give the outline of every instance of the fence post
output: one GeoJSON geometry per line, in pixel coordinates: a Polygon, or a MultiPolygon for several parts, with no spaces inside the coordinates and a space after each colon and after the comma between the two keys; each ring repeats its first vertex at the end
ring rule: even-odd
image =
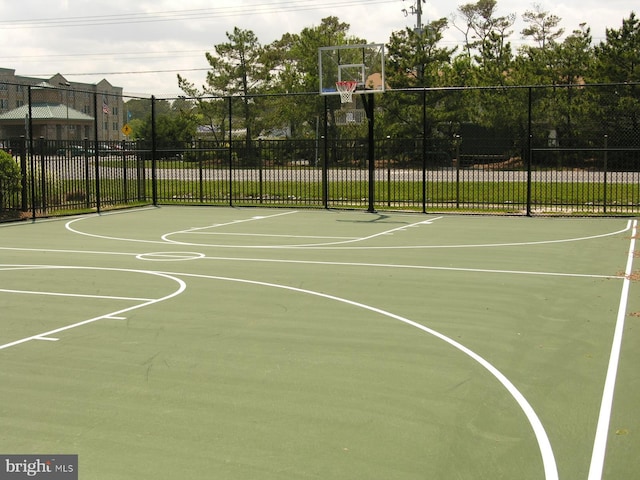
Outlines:
{"type": "Polygon", "coordinates": [[[422,112],[423,133],[422,138],[422,212],[427,213],[426,207],[427,197],[427,177],[426,173],[427,169],[427,137],[428,133],[427,126],[427,112],[426,89],[423,89],[422,94],[423,99],[422,112]]]}
{"type": "Polygon", "coordinates": [[[459,209],[460,203],[460,163],[461,165],[460,156],[460,150],[461,136],[458,134],[455,135],[456,141],[456,208],[459,209]]]}
{"type": "Polygon", "coordinates": [[[603,213],[606,214],[607,212],[607,186],[608,180],[607,176],[608,166],[608,136],[606,133],[604,136],[604,160],[603,171],[604,169],[603,176],[604,174],[603,183],[603,213]]]}
{"type": "MultiPolygon", "coordinates": [[[[96,209],[99,214],[101,210],[101,194],[99,174],[99,165],[96,157],[94,160],[94,170],[95,176],[94,180],[95,184],[96,209]]],[[[100,118],[98,106],[98,101],[97,90],[94,94],[94,141],[96,153],[97,154],[99,131],[98,119],[100,118]]],[[[89,140],[85,137],[84,145],[86,162],[88,163],[88,148],[89,140]]]]}
{"type": "Polygon", "coordinates": [[[31,196],[32,218],[35,222],[36,216],[36,198],[35,194],[36,190],[35,179],[35,166],[33,133],[32,112],[32,86],[28,86],[28,112],[27,117],[25,120],[27,131],[27,137],[28,141],[27,148],[27,154],[29,158],[29,162],[31,177],[31,196]]]}
{"type": "Polygon", "coordinates": [[[532,214],[532,142],[532,87],[528,87],[528,92],[528,134],[526,156],[527,174],[526,207],[526,215],[530,217],[532,214]]]}
{"type": "Polygon", "coordinates": [[[156,133],[155,96],[151,95],[151,144],[152,178],[152,203],[155,207],[158,205],[157,170],[157,154],[156,133]]]}
{"type": "Polygon", "coordinates": [[[45,141],[44,137],[40,137],[38,144],[40,167],[40,172],[41,206],[42,212],[45,213],[47,205],[47,193],[46,168],[44,154],[44,147],[45,141]]]}
{"type": "Polygon", "coordinates": [[[329,205],[328,168],[328,96],[324,96],[324,112],[323,119],[324,117],[323,134],[323,149],[322,172],[322,200],[324,208],[328,209],[329,205]]]}
{"type": "Polygon", "coordinates": [[[375,212],[375,154],[374,131],[374,119],[375,111],[374,100],[375,94],[367,95],[363,97],[365,107],[367,112],[368,122],[368,173],[369,177],[368,200],[368,212],[373,213],[375,212]]]}
{"type": "Polygon", "coordinates": [[[203,141],[200,137],[196,142],[197,148],[196,156],[198,163],[198,168],[199,190],[199,201],[204,204],[204,169],[203,165],[204,159],[203,145],[203,141]]]}
{"type": "Polygon", "coordinates": [[[228,119],[229,129],[228,142],[229,146],[228,153],[229,181],[228,179],[229,201],[229,206],[233,206],[233,166],[232,131],[233,120],[232,107],[232,98],[230,95],[228,98],[228,119]]]}
{"type": "Polygon", "coordinates": [[[258,167],[259,181],[258,187],[259,203],[262,204],[264,200],[263,201],[264,193],[264,170],[262,154],[262,139],[258,139],[258,146],[257,151],[255,154],[256,159],[258,163],[258,167]]]}

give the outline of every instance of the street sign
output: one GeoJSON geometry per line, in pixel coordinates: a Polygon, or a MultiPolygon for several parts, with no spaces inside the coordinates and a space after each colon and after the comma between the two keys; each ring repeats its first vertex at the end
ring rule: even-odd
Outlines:
{"type": "Polygon", "coordinates": [[[132,132],[132,128],[127,124],[125,124],[122,128],[121,130],[124,135],[128,137],[132,132]]]}

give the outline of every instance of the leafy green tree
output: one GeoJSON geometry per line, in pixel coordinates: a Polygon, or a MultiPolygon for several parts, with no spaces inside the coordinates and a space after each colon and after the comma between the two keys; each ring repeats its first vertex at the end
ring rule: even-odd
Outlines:
{"type": "Polygon", "coordinates": [[[603,113],[606,120],[610,125],[612,135],[620,136],[622,134],[627,134],[626,143],[640,144],[640,97],[637,82],[640,82],[640,21],[632,11],[630,16],[622,20],[622,26],[617,29],[610,28],[606,30],[606,40],[595,47],[596,66],[595,71],[595,79],[600,82],[627,83],[627,85],[617,87],[614,95],[608,95],[603,113]]]}
{"type": "Polygon", "coordinates": [[[368,43],[364,39],[349,34],[350,25],[340,21],[336,16],[330,16],[322,19],[319,25],[312,27],[306,27],[298,34],[287,34],[270,46],[271,52],[275,56],[273,64],[275,68],[277,77],[274,86],[282,91],[283,87],[288,92],[310,92],[317,91],[319,87],[318,48],[330,46],[368,43]]]}
{"type": "MultiPolygon", "coordinates": [[[[162,152],[162,156],[172,156],[180,152],[195,139],[198,125],[198,116],[191,103],[183,99],[178,99],[173,102],[166,100],[155,100],[155,123],[156,145],[162,152]]],[[[135,126],[136,139],[143,140],[150,142],[152,137],[151,113],[143,120],[135,119],[131,121],[135,126]]]]}
{"type": "Polygon", "coordinates": [[[559,82],[555,68],[557,62],[558,40],[564,33],[564,29],[559,27],[561,18],[544,10],[539,4],[534,4],[534,10],[528,10],[521,16],[527,25],[521,32],[524,39],[530,38],[535,43],[522,46],[519,50],[519,54],[516,58],[514,67],[512,71],[512,76],[516,84],[527,85],[539,85],[559,82]]]}
{"type": "Polygon", "coordinates": [[[554,46],[554,60],[553,69],[556,73],[556,78],[551,79],[551,83],[578,84],[583,83],[586,78],[588,78],[593,68],[593,55],[592,38],[590,28],[585,24],[581,24],[579,29],[575,29],[563,42],[554,46]]]}
{"type": "Polygon", "coordinates": [[[526,11],[522,16],[523,20],[528,25],[520,32],[524,38],[531,38],[537,44],[537,48],[544,50],[551,44],[553,44],[564,34],[564,29],[558,27],[561,21],[561,18],[542,9],[541,4],[533,3],[534,9],[526,11]]]}
{"type": "Polygon", "coordinates": [[[265,92],[268,88],[272,69],[270,58],[256,36],[254,32],[235,27],[233,32],[226,34],[228,41],[214,46],[214,53],[206,52],[206,56],[211,68],[207,75],[206,86],[198,93],[192,84],[178,74],[178,81],[180,88],[187,93],[202,96],[210,95],[216,97],[239,96],[241,100],[241,106],[246,132],[247,147],[250,147],[252,138],[256,123],[256,116],[251,104],[258,102],[250,96],[265,92]]]}
{"type": "Polygon", "coordinates": [[[178,75],[180,87],[189,97],[194,104],[197,111],[197,119],[200,126],[206,127],[214,141],[220,142],[227,139],[229,127],[227,121],[229,114],[229,108],[228,103],[224,98],[207,96],[203,91],[198,89],[195,85],[178,75]]]}
{"type": "Polygon", "coordinates": [[[483,85],[505,85],[506,74],[509,70],[513,59],[513,55],[508,38],[512,32],[511,28],[515,21],[515,14],[509,14],[505,16],[496,16],[497,0],[479,0],[475,3],[464,4],[457,9],[465,27],[458,27],[454,22],[454,26],[464,34],[465,40],[464,50],[469,60],[473,60],[478,67],[477,80],[483,85]]]}
{"type": "Polygon", "coordinates": [[[555,131],[560,144],[567,145],[593,124],[593,118],[598,115],[593,109],[593,90],[580,88],[587,80],[593,68],[593,56],[592,39],[589,27],[582,23],[579,28],[575,30],[561,42],[554,42],[545,56],[546,64],[539,64],[538,69],[547,71],[540,74],[540,84],[547,85],[563,85],[576,86],[565,88],[544,90],[544,95],[538,103],[539,118],[545,118],[549,129],[555,131]]]}
{"type": "MultiPolygon", "coordinates": [[[[450,62],[456,49],[439,46],[448,24],[446,17],[427,24],[423,30],[419,31],[408,28],[392,33],[387,48],[385,72],[387,82],[392,89],[442,86],[443,72],[450,69],[450,62]]],[[[395,93],[381,98],[384,114],[381,125],[385,136],[414,136],[422,131],[421,127],[424,113],[423,100],[417,101],[416,93],[395,93]]],[[[443,114],[441,101],[445,95],[441,92],[429,92],[428,117],[431,123],[440,121],[443,114]]]]}
{"type": "Polygon", "coordinates": [[[606,40],[595,47],[595,55],[597,60],[596,69],[597,80],[605,82],[640,82],[640,21],[633,11],[628,18],[623,19],[620,29],[606,28],[606,40]]]}
{"type": "Polygon", "coordinates": [[[9,196],[20,191],[21,185],[21,173],[18,165],[11,155],[0,149],[0,212],[6,209],[6,201],[9,196]]]}
{"type": "MultiPolygon", "coordinates": [[[[305,28],[298,34],[286,34],[280,39],[270,45],[268,49],[272,59],[273,72],[272,91],[279,93],[317,92],[319,88],[318,48],[336,45],[365,44],[366,40],[349,34],[350,25],[341,21],[333,15],[322,19],[319,25],[305,28]]],[[[312,99],[296,97],[282,98],[276,101],[277,107],[270,110],[271,119],[270,124],[275,125],[283,119],[288,119],[287,126],[294,137],[308,137],[314,135],[319,121],[318,112],[323,110],[323,99],[318,96],[312,99]]]]}
{"type": "Polygon", "coordinates": [[[123,119],[132,129],[131,139],[136,139],[143,138],[142,130],[145,123],[151,114],[151,99],[129,99],[124,105],[123,119]]]}
{"type": "Polygon", "coordinates": [[[428,24],[421,32],[408,28],[399,31],[393,32],[387,45],[386,68],[387,83],[394,88],[421,87],[439,86],[441,79],[440,71],[450,63],[452,56],[457,48],[446,48],[439,46],[448,24],[446,17],[428,24]]]}

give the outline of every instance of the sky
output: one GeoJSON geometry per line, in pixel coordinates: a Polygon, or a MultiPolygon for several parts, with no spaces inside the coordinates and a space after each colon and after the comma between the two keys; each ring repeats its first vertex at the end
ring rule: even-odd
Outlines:
{"type": "MultiPolygon", "coordinates": [[[[350,25],[349,34],[365,39],[370,43],[387,43],[392,32],[416,26],[417,16],[410,13],[418,0],[188,0],[175,1],[153,0],[0,0],[0,46],[0,67],[15,69],[17,75],[47,78],[57,73],[64,75],[70,82],[96,83],[104,79],[115,86],[122,87],[126,95],[165,98],[181,95],[177,80],[178,73],[200,88],[204,83],[209,65],[204,53],[214,51],[214,46],[227,41],[226,33],[238,28],[253,31],[261,44],[266,45],[280,38],[286,33],[300,33],[304,28],[318,26],[323,18],[333,16],[350,25]]],[[[633,10],[640,16],[640,10],[633,0],[558,0],[497,0],[497,15],[516,14],[517,19],[510,40],[515,49],[525,42],[520,33],[525,25],[521,16],[537,4],[544,10],[561,18],[560,26],[569,34],[583,23],[590,27],[595,44],[604,40],[606,28],[619,28],[633,10]]],[[[451,19],[456,13],[458,6],[476,1],[430,0],[423,4],[422,24],[445,17],[451,19]]],[[[455,28],[449,27],[442,46],[462,45],[462,36],[455,28]]]]}

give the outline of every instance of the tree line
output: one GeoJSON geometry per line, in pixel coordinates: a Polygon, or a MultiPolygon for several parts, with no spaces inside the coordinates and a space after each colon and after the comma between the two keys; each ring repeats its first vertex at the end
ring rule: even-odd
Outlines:
{"type": "MultiPolygon", "coordinates": [[[[529,85],[570,85],[626,83],[630,86],[617,101],[620,107],[615,113],[624,116],[632,131],[639,132],[640,100],[636,83],[640,81],[640,22],[633,11],[617,28],[607,28],[604,40],[594,44],[589,25],[581,24],[566,35],[560,18],[536,4],[521,15],[526,27],[519,33],[528,42],[515,49],[511,41],[516,14],[498,15],[496,0],[479,0],[474,3],[460,5],[451,17],[430,21],[420,29],[406,28],[392,32],[386,46],[386,82],[390,90],[449,87],[507,87],[529,85]],[[445,32],[454,28],[463,39],[460,45],[452,47],[444,46],[445,32]]],[[[366,39],[350,34],[350,25],[331,15],[321,20],[320,25],[304,28],[298,33],[287,33],[270,44],[263,45],[253,31],[237,27],[226,33],[227,41],[214,46],[212,51],[205,54],[210,67],[203,85],[196,85],[183,75],[177,75],[177,83],[186,96],[175,101],[163,101],[156,128],[158,135],[183,141],[196,135],[196,127],[208,126],[213,138],[224,139],[228,131],[238,125],[228,125],[227,105],[223,98],[238,97],[233,109],[241,122],[247,143],[268,127],[285,127],[290,136],[297,138],[313,137],[317,132],[318,112],[322,110],[319,96],[310,101],[284,95],[318,91],[318,48],[323,46],[370,43],[366,39]],[[283,95],[264,99],[260,95],[283,95]]],[[[428,108],[432,125],[455,116],[479,123],[490,123],[486,112],[490,108],[508,112],[510,100],[480,108],[472,99],[444,100],[444,94],[430,96],[428,108]]],[[[380,101],[381,119],[378,127],[390,135],[407,135],[420,113],[413,96],[392,95],[380,101]]],[[[148,138],[150,127],[140,111],[134,126],[135,135],[148,138]]],[[[568,109],[575,100],[563,98],[561,106],[556,99],[549,99],[549,108],[568,109]]],[[[128,102],[129,109],[143,108],[137,100],[128,102]]]]}

